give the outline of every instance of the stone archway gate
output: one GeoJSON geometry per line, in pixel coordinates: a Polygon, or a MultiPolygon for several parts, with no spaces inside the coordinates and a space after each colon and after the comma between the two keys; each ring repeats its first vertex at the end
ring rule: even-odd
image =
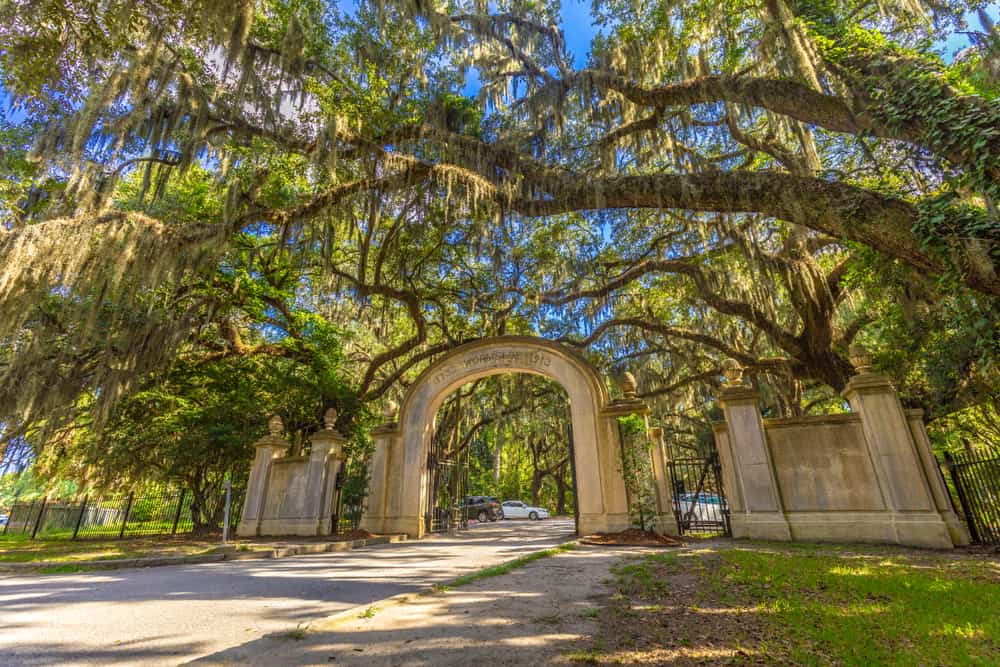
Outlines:
{"type": "Polygon", "coordinates": [[[621,444],[616,418],[627,414],[645,411],[645,404],[636,400],[611,401],[604,383],[591,365],[561,345],[535,337],[501,336],[468,343],[449,352],[426,369],[409,389],[396,415],[389,414],[390,421],[374,431],[375,450],[370,467],[369,490],[361,527],[374,533],[403,533],[419,539],[425,532],[424,509],[427,505],[428,481],[428,457],[436,413],[447,396],[462,385],[487,376],[509,373],[527,373],[546,377],[560,384],[568,395],[571,414],[579,533],[586,534],[601,531],[619,531],[629,527],[629,516],[621,460],[621,444]]]}
{"type": "MultiPolygon", "coordinates": [[[[868,541],[939,548],[968,543],[969,533],[954,512],[919,411],[905,411],[889,378],[873,372],[867,355],[859,354],[856,375],[844,391],[853,413],[770,420],[761,418],[759,392],[743,384],[738,362],[727,363],[726,383],[719,395],[726,421],[713,425],[734,537],[777,540],[868,541]]],[[[468,382],[491,375],[520,372],[547,377],[564,387],[570,402],[579,533],[626,530],[630,522],[617,417],[649,410],[635,395],[634,383],[623,383],[625,400],[610,401],[606,386],[590,364],[558,344],[538,338],[505,336],[480,340],[454,349],[427,368],[409,389],[397,416],[374,431],[375,451],[370,464],[369,492],[361,526],[375,533],[404,533],[416,538],[424,536],[429,474],[428,457],[437,411],[448,394],[468,382]]],[[[238,535],[324,535],[334,530],[335,492],[345,438],[335,430],[336,412],[329,409],[306,457],[290,451],[280,419],[272,417],[269,434],[257,442],[238,535]]],[[[668,470],[679,462],[667,459],[661,431],[649,428],[658,531],[673,533],[678,529],[672,515],[688,501],[668,483],[668,470]]]]}

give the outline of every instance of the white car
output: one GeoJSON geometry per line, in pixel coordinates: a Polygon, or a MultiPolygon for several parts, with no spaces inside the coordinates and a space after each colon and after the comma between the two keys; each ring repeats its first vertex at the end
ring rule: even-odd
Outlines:
{"type": "Polygon", "coordinates": [[[503,518],[508,519],[522,519],[537,520],[544,519],[549,517],[549,512],[543,508],[528,505],[524,502],[512,500],[502,502],[503,518]]]}
{"type": "Polygon", "coordinates": [[[679,495],[675,500],[675,507],[679,510],[684,521],[705,522],[723,522],[725,509],[722,499],[716,494],[699,494],[685,493],[679,495]]]}

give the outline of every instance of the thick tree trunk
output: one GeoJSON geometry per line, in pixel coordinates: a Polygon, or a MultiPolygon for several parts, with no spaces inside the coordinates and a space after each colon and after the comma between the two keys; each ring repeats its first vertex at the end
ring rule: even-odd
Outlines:
{"type": "Polygon", "coordinates": [[[193,485],[191,489],[192,495],[191,511],[192,525],[193,525],[192,532],[196,535],[202,535],[213,532],[219,527],[208,514],[209,508],[206,491],[201,484],[193,485]]]}
{"type": "Polygon", "coordinates": [[[544,470],[535,469],[533,472],[530,492],[531,494],[531,505],[538,506],[540,499],[540,493],[545,474],[546,474],[544,470]]]}
{"type": "Polygon", "coordinates": [[[568,485],[565,478],[566,472],[566,467],[563,467],[554,477],[556,485],[556,507],[555,514],[561,516],[567,514],[566,499],[568,489],[568,485]]]}

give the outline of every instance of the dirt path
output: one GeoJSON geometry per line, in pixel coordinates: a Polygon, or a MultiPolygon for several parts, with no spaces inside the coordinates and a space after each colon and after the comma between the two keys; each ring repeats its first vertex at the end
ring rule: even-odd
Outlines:
{"type": "Polygon", "coordinates": [[[509,665],[566,664],[584,659],[604,604],[608,601],[610,567],[624,556],[653,552],[657,549],[578,546],[574,550],[533,562],[502,576],[482,580],[445,592],[407,598],[404,602],[311,626],[308,632],[279,633],[200,660],[199,664],[421,666],[426,665],[486,665],[490,667],[509,665]]]}

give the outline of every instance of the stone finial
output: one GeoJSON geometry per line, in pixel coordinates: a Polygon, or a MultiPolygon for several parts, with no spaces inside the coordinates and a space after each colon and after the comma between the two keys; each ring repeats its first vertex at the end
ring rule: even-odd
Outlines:
{"type": "Polygon", "coordinates": [[[338,412],[336,408],[330,407],[325,411],[323,419],[324,423],[324,427],[329,430],[334,430],[338,416],[338,412]]]}
{"type": "Polygon", "coordinates": [[[738,386],[742,385],[744,370],[740,362],[733,358],[727,358],[722,363],[722,371],[725,378],[727,386],[738,386]]]}
{"type": "Polygon", "coordinates": [[[637,398],[637,382],[633,374],[627,371],[623,373],[620,385],[625,399],[628,400],[633,400],[637,398]]]}
{"type": "Polygon", "coordinates": [[[277,436],[281,436],[284,429],[283,419],[278,415],[273,415],[268,422],[268,428],[270,435],[277,437],[277,436]]]}
{"type": "Polygon", "coordinates": [[[850,362],[858,374],[863,374],[871,372],[873,365],[873,356],[865,347],[859,344],[852,344],[849,349],[849,356],[850,362]]]}
{"type": "Polygon", "coordinates": [[[398,413],[399,407],[395,400],[389,399],[386,404],[383,413],[385,418],[387,422],[393,422],[396,418],[398,413]]]}

